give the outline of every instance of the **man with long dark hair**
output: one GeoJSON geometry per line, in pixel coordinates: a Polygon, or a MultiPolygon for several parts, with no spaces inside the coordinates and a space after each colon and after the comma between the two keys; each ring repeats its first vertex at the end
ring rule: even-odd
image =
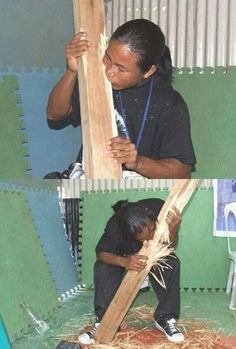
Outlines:
{"type": "MultiPolygon", "coordinates": [[[[191,139],[189,114],[187,106],[180,94],[171,87],[172,71],[172,63],[169,49],[165,43],[165,38],[159,26],[145,19],[135,19],[118,27],[111,37],[103,59],[106,75],[112,86],[114,104],[117,114],[125,125],[126,132],[107,141],[108,156],[122,164],[124,170],[131,171],[148,178],[187,178],[191,176],[191,172],[196,161],[191,139]]],[[[80,111],[77,81],[78,59],[89,50],[89,34],[80,31],[69,44],[66,51],[67,69],[63,77],[54,88],[49,97],[47,109],[48,120],[52,127],[63,127],[69,124],[80,125],[80,111]]]]}
{"type": "MultiPolygon", "coordinates": [[[[127,201],[119,201],[113,206],[114,212],[113,216],[107,222],[104,233],[96,246],[96,252],[97,260],[94,266],[94,286],[95,290],[94,301],[94,305],[96,321],[90,331],[84,333],[79,336],[79,340],[81,344],[90,344],[95,343],[94,337],[98,326],[122,281],[127,270],[134,270],[138,272],[142,271],[146,267],[147,256],[136,254],[141,248],[144,241],[152,240],[156,229],[156,221],[159,213],[164,202],[159,199],[145,199],[132,204],[127,201]]],[[[166,262],[169,267],[164,270],[163,277],[166,288],[163,288],[156,280],[156,278],[160,279],[160,272],[158,268],[152,267],[149,277],[154,291],[157,297],[159,302],[154,314],[155,326],[165,334],[169,340],[176,343],[184,340],[184,336],[175,325],[176,321],[179,317],[180,309],[180,262],[174,253],[166,258],[166,262]]],[[[178,238],[178,229],[181,221],[181,217],[179,212],[175,207],[168,213],[166,221],[168,225],[171,247],[175,248],[178,238]]]]}

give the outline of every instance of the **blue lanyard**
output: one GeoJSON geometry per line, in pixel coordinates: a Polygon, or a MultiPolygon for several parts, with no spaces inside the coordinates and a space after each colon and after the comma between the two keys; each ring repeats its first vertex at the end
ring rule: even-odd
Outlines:
{"type": "MultiPolygon", "coordinates": [[[[147,119],[148,115],[149,107],[150,109],[150,104],[153,88],[153,78],[152,76],[150,83],[149,93],[148,96],[144,113],[143,117],[142,122],[137,140],[135,144],[137,150],[139,148],[140,142],[143,136],[144,129],[145,127],[145,123],[147,119]]],[[[125,123],[128,135],[129,140],[130,138],[130,137],[127,125],[127,116],[123,103],[121,90],[118,93],[121,110],[122,116],[125,123]]]]}

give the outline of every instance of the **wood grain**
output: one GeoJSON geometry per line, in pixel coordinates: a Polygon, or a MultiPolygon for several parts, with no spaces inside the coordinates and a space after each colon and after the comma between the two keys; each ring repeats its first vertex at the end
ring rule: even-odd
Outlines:
{"type": "Polygon", "coordinates": [[[106,46],[104,0],[73,0],[74,24],[76,33],[82,29],[88,33],[88,39],[90,43],[90,48],[88,53],[79,59],[78,77],[81,112],[82,135],[85,176],[88,179],[117,179],[122,178],[122,174],[121,165],[117,164],[114,160],[108,157],[106,147],[107,140],[117,135],[117,129],[115,120],[112,116],[114,112],[112,93],[112,89],[110,84],[105,75],[105,69],[102,60],[106,46]]]}

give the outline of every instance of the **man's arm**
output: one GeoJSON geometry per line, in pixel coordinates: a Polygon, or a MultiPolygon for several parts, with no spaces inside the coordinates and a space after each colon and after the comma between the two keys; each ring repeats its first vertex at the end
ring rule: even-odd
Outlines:
{"type": "Polygon", "coordinates": [[[97,260],[109,265],[122,267],[128,270],[142,271],[145,268],[146,264],[146,260],[149,258],[146,256],[138,255],[122,256],[107,252],[101,252],[97,254],[97,260]]]}
{"type": "Polygon", "coordinates": [[[152,178],[191,178],[191,166],[185,164],[178,160],[173,158],[157,160],[142,156],[137,156],[135,167],[135,171],[145,177],[152,178]]]}
{"type": "Polygon", "coordinates": [[[179,211],[176,207],[173,207],[172,210],[169,211],[166,218],[166,223],[168,224],[171,247],[175,248],[177,246],[178,240],[178,232],[182,219],[182,217],[179,211]]]}
{"type": "Polygon", "coordinates": [[[113,138],[108,141],[107,150],[108,148],[108,155],[113,158],[119,163],[124,164],[127,169],[137,172],[145,177],[152,178],[191,178],[191,166],[183,163],[176,159],[172,158],[156,160],[146,157],[138,155],[137,151],[134,144],[128,139],[123,138],[118,136],[113,138]]]}
{"type": "Polygon", "coordinates": [[[67,68],[66,72],[61,79],[53,89],[49,96],[47,108],[47,116],[49,120],[56,121],[62,120],[69,116],[72,112],[72,98],[75,86],[77,80],[78,62],[78,58],[80,57],[88,51],[89,45],[87,38],[87,33],[81,32],[76,35],[68,45],[66,50],[67,68]]]}
{"type": "Polygon", "coordinates": [[[56,85],[53,89],[49,96],[47,108],[47,119],[54,121],[58,121],[63,119],[69,116],[72,112],[72,97],[77,77],[77,73],[73,72],[68,69],[60,81],[56,85]]]}

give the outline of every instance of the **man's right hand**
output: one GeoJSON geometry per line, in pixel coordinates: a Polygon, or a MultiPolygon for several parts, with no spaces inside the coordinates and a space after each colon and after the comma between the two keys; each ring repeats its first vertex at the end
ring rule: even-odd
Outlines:
{"type": "Polygon", "coordinates": [[[78,69],[78,61],[77,59],[88,52],[89,46],[89,42],[87,39],[88,35],[84,32],[78,32],[74,37],[68,45],[66,49],[66,56],[68,68],[69,70],[77,73],[78,69]]]}
{"type": "Polygon", "coordinates": [[[125,258],[125,268],[128,270],[132,270],[140,272],[141,271],[145,268],[147,263],[148,257],[143,255],[131,255],[126,257],[125,258]]]}

